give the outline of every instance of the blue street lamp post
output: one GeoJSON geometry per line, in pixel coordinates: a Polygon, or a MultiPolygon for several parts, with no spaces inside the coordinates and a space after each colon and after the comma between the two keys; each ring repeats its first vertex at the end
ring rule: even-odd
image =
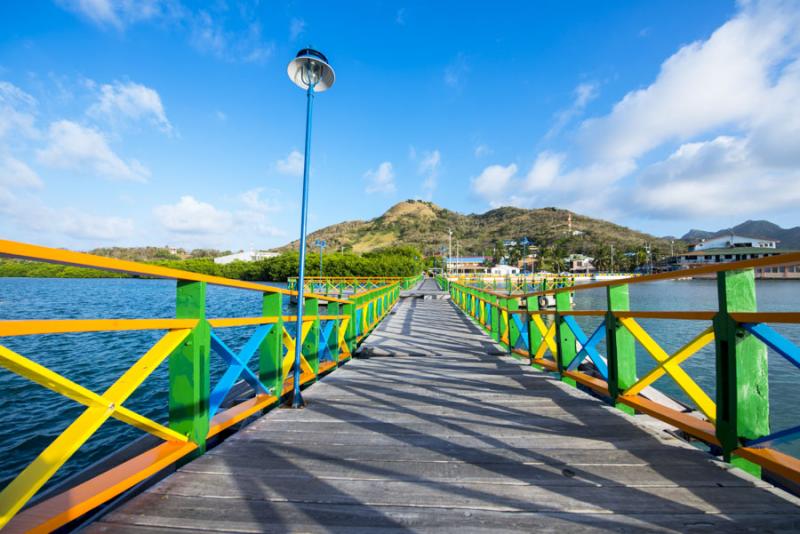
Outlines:
{"type": "Polygon", "coordinates": [[[288,64],[287,72],[291,81],[307,92],[307,105],[303,180],[300,235],[300,250],[297,294],[297,310],[295,352],[293,375],[293,393],[292,408],[300,408],[305,405],[301,395],[300,378],[304,304],[304,277],[309,175],[310,143],[312,119],[312,105],[315,92],[322,92],[330,88],[335,80],[334,71],[323,54],[310,48],[306,48],[299,51],[295,59],[288,64]]]}
{"type": "Polygon", "coordinates": [[[327,245],[326,240],[315,240],[315,246],[319,247],[319,251],[320,255],[319,259],[320,263],[319,272],[319,276],[322,277],[323,275],[323,250],[327,245]]]}

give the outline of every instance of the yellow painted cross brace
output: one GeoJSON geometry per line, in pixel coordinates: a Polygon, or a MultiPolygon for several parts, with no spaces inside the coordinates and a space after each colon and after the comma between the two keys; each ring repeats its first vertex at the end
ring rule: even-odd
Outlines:
{"type": "Polygon", "coordinates": [[[348,316],[343,317],[339,326],[338,333],[338,345],[341,352],[345,355],[350,355],[350,351],[348,346],[345,340],[347,331],[347,327],[349,323],[350,317],[348,316]]]}
{"type": "Polygon", "coordinates": [[[111,416],[121,421],[168,441],[188,441],[187,437],[152,420],[122,406],[116,405],[111,401],[25,357],[14,352],[0,345],[0,366],[4,367],[15,373],[40,385],[88,407],[100,407],[112,410],[111,416]]]}
{"type": "Polygon", "coordinates": [[[555,359],[557,352],[557,348],[554,341],[556,330],[555,322],[552,323],[548,329],[539,315],[533,315],[533,321],[542,336],[542,340],[534,356],[535,359],[542,359],[544,356],[548,348],[555,359]]]}
{"type": "Polygon", "coordinates": [[[94,433],[112,414],[116,406],[121,405],[135,390],[183,341],[191,331],[189,328],[169,331],[143,356],[110,387],[101,396],[112,404],[108,406],[91,405],[68,427],[30,464],[0,493],[0,529],[4,526],[13,516],[94,433]]]}
{"type": "Polygon", "coordinates": [[[618,318],[626,328],[653,357],[660,365],[643,378],[654,381],[665,372],[669,374],[677,384],[697,406],[700,410],[710,421],[715,422],[716,418],[716,406],[713,401],[699,386],[678,364],[682,362],[713,339],[713,327],[706,330],[672,356],[668,355],[633,318],[629,317],[618,318]],[[660,370],[662,371],[657,376],[651,377],[651,375],[660,370]]]}
{"type": "Polygon", "coordinates": [[[506,310],[502,310],[501,315],[501,320],[503,325],[505,325],[505,329],[503,334],[501,338],[501,341],[508,344],[509,342],[509,338],[508,317],[508,313],[506,310]]]}
{"type": "MultiPolygon", "coordinates": [[[[287,352],[282,363],[283,376],[284,380],[288,376],[295,358],[295,339],[293,339],[285,327],[283,330],[283,342],[287,348],[287,352]]],[[[304,322],[302,326],[301,339],[301,345],[304,341],[314,324],[313,322],[304,322]]],[[[314,373],[312,369],[302,353],[301,354],[301,371],[305,371],[309,372],[313,375],[314,373]]]]}

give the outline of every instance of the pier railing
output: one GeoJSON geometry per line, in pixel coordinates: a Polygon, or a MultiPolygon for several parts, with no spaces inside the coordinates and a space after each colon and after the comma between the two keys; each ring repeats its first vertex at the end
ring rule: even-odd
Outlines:
{"type": "Polygon", "coordinates": [[[517,295],[490,291],[438,278],[439,287],[449,290],[455,304],[512,354],[526,359],[536,368],[557,373],[563,381],[584,386],[628,413],[644,413],[670,424],[693,438],[703,442],[726,460],[756,475],[763,470],[800,485],[800,459],[772,448],[775,444],[800,437],[800,425],[774,430],[770,428],[768,348],[800,369],[800,348],[769,325],[800,322],[800,312],[757,312],[754,269],[800,263],[800,252],[757,259],[704,266],[689,270],[584,284],[517,295]],[[662,311],[642,311],[630,308],[629,285],[684,277],[693,275],[716,275],[718,305],[716,310],[662,311]],[[686,339],[675,352],[669,353],[639,324],[642,319],[706,322],[705,329],[690,339],[686,339]],[[713,342],[716,392],[711,396],[681,367],[682,363],[713,342]],[[696,409],[692,414],[657,395],[647,395],[647,388],[662,377],[668,377],[680,388],[696,409]],[[606,289],[605,310],[573,310],[571,293],[598,288],[606,289]],[[637,343],[654,360],[655,366],[643,376],[637,376],[637,343]],[[602,322],[588,335],[576,321],[576,317],[595,317],[602,322]],[[555,296],[555,309],[539,308],[540,296],[555,296]],[[601,354],[597,347],[604,340],[607,353],[601,354]]]}
{"type": "Polygon", "coordinates": [[[382,284],[344,299],[316,294],[306,294],[302,333],[295,332],[296,316],[284,315],[285,299],[298,295],[293,291],[271,286],[8,241],[0,241],[0,256],[64,264],[125,273],[137,276],[176,280],[176,318],[11,320],[0,321],[0,337],[111,331],[158,331],[164,333],[154,345],[142,348],[143,355],[109,387],[100,393],[91,390],[0,344],[0,367],[85,406],[86,410],[0,492],[0,529],[7,525],[10,531],[51,531],[70,522],[184,458],[204,453],[207,441],[252,416],[281,402],[293,389],[294,344],[302,343],[301,384],[311,383],[348,360],[355,349],[397,302],[404,279],[385,278],[382,284]],[[62,466],[111,417],[161,439],[160,444],[54,496],[19,511],[62,466]],[[168,424],[161,424],[124,406],[126,401],[166,359],[169,377],[168,424]],[[262,312],[260,316],[208,318],[206,312],[206,289],[208,284],[256,292],[262,294],[262,312]],[[218,330],[246,326],[256,328],[239,352],[232,349],[218,335],[218,330]],[[252,396],[223,409],[235,384],[243,380],[253,390],[252,396]],[[212,354],[222,360],[227,368],[215,384],[210,383],[210,359],[212,354]],[[257,371],[251,370],[250,359],[258,358],[257,371]]]}
{"type": "MultiPolygon", "coordinates": [[[[422,274],[409,277],[389,277],[381,276],[359,277],[352,276],[342,277],[329,276],[313,277],[306,276],[304,280],[305,290],[321,294],[342,296],[350,294],[355,294],[391,284],[400,283],[402,289],[408,289],[413,287],[422,280],[422,274]]],[[[293,277],[288,279],[288,289],[293,291],[297,289],[297,278],[293,277]]]]}

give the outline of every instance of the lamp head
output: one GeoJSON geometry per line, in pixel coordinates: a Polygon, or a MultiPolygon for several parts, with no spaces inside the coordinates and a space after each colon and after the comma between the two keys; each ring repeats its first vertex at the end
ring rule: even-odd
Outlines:
{"type": "Polygon", "coordinates": [[[335,74],[333,69],[328,63],[326,56],[319,51],[309,48],[304,48],[297,53],[296,58],[289,63],[287,70],[288,75],[291,81],[304,90],[313,85],[314,92],[322,92],[330,88],[335,83],[335,74]]]}

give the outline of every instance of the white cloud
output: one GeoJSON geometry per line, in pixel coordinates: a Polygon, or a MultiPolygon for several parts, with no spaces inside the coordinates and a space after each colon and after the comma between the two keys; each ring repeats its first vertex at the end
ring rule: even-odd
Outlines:
{"type": "Polygon", "coordinates": [[[197,50],[210,54],[220,59],[231,62],[258,63],[263,63],[273,55],[275,48],[275,42],[267,42],[263,40],[261,24],[254,20],[245,21],[246,31],[230,29],[226,27],[226,13],[212,13],[203,9],[196,13],[185,15],[189,22],[190,42],[197,50]]]}
{"type": "Polygon", "coordinates": [[[88,169],[102,177],[114,180],[126,180],[142,182],[146,181],[151,172],[136,160],[124,161],[111,150],[104,135],[97,130],[83,126],[71,121],[62,120],[51,123],[48,134],[48,146],[36,152],[41,163],[55,168],[78,170],[88,169]]]}
{"type": "Polygon", "coordinates": [[[438,149],[430,152],[426,152],[418,167],[418,174],[425,176],[422,188],[426,199],[430,200],[437,185],[441,160],[441,156],[438,149]]]}
{"type": "Polygon", "coordinates": [[[518,169],[516,164],[511,164],[507,166],[493,165],[485,168],[479,176],[472,179],[471,186],[473,192],[479,196],[487,200],[492,204],[503,197],[516,174],[518,169]]]}
{"type": "Polygon", "coordinates": [[[179,4],[168,0],[58,0],[59,4],[64,8],[87,18],[92,22],[102,27],[110,26],[120,30],[133,23],[164,16],[170,9],[179,4]]]}
{"type": "Polygon", "coordinates": [[[61,242],[65,236],[80,240],[101,241],[116,241],[132,236],[136,227],[132,219],[123,217],[94,215],[71,207],[61,208],[53,208],[43,203],[39,198],[29,195],[16,195],[0,186],[0,212],[24,232],[35,232],[38,242],[45,234],[56,237],[57,242],[61,242]]]}
{"type": "Polygon", "coordinates": [[[0,81],[0,139],[12,133],[18,133],[24,137],[31,138],[39,136],[35,126],[35,118],[34,114],[37,103],[34,97],[9,82],[0,81]]]}
{"type": "Polygon", "coordinates": [[[367,182],[366,193],[377,193],[390,194],[396,192],[396,185],[394,180],[395,176],[393,170],[392,163],[387,161],[380,164],[377,169],[371,169],[364,173],[364,177],[367,182]]]}
{"type": "Polygon", "coordinates": [[[588,103],[595,99],[598,95],[598,84],[590,82],[580,84],[573,90],[574,100],[570,107],[555,114],[555,122],[545,136],[545,138],[550,138],[556,135],[574,119],[583,113],[588,103]]]}
{"type": "Polygon", "coordinates": [[[444,81],[446,85],[454,89],[462,89],[466,81],[466,76],[470,69],[466,57],[463,53],[458,53],[457,55],[451,63],[445,67],[444,74],[444,81]]]}
{"type": "Polygon", "coordinates": [[[41,189],[44,185],[38,174],[25,163],[13,157],[7,155],[5,156],[0,156],[0,186],[12,188],[20,188],[41,189]]]}
{"type": "Polygon", "coordinates": [[[148,120],[166,133],[172,133],[172,126],[166,116],[160,96],[154,89],[132,82],[122,83],[118,81],[111,84],[105,84],[100,87],[100,93],[98,102],[91,106],[88,112],[95,117],[102,117],[114,122],[124,119],[139,120],[148,120]]]}
{"type": "MultiPolygon", "coordinates": [[[[500,187],[485,187],[486,179],[473,183],[473,190],[491,205],[510,204],[529,206],[557,205],[608,217],[649,217],[669,219],[680,217],[710,220],[716,217],[750,215],[767,217],[781,210],[789,214],[800,198],[800,105],[800,7],[797,3],[765,0],[739,3],[739,12],[705,39],[682,47],[664,61],[656,78],[649,85],[625,94],[606,115],[586,120],[578,127],[578,148],[562,154],[542,151],[525,179],[501,173],[500,187]],[[652,157],[655,151],[672,154],[661,161],[652,157]]],[[[592,99],[593,90],[589,87],[577,90],[573,109],[579,109],[592,99]]],[[[562,116],[556,116],[554,129],[559,129],[562,116]]],[[[492,166],[496,170],[508,167],[492,166]]]]}
{"type": "Polygon", "coordinates": [[[527,191],[537,191],[552,186],[560,172],[561,166],[565,158],[564,154],[559,154],[548,152],[541,152],[528,173],[524,184],[527,191]]]}
{"type": "Polygon", "coordinates": [[[300,35],[304,33],[306,26],[306,24],[304,20],[300,18],[292,18],[290,22],[289,35],[292,41],[296,40],[300,35]]]}
{"type": "Polygon", "coordinates": [[[217,209],[211,204],[196,200],[193,196],[188,195],[181,197],[178,203],[170,205],[159,205],[154,208],[153,212],[157,220],[166,230],[180,234],[220,234],[230,231],[233,224],[233,217],[231,213],[226,211],[217,209]]]}
{"type": "MultiPolygon", "coordinates": [[[[259,212],[273,212],[281,210],[281,205],[277,202],[269,198],[262,198],[262,194],[265,192],[265,188],[259,187],[246,191],[239,195],[239,199],[245,207],[246,209],[259,212]]],[[[278,192],[272,192],[276,194],[278,192]]]]}
{"type": "Polygon", "coordinates": [[[476,158],[481,158],[492,154],[493,152],[489,146],[485,144],[478,144],[474,150],[474,154],[476,158]]]}
{"type": "Polygon", "coordinates": [[[297,150],[292,150],[285,159],[281,159],[276,162],[276,169],[282,174],[290,176],[299,177],[303,176],[304,164],[304,155],[297,150]]]}

